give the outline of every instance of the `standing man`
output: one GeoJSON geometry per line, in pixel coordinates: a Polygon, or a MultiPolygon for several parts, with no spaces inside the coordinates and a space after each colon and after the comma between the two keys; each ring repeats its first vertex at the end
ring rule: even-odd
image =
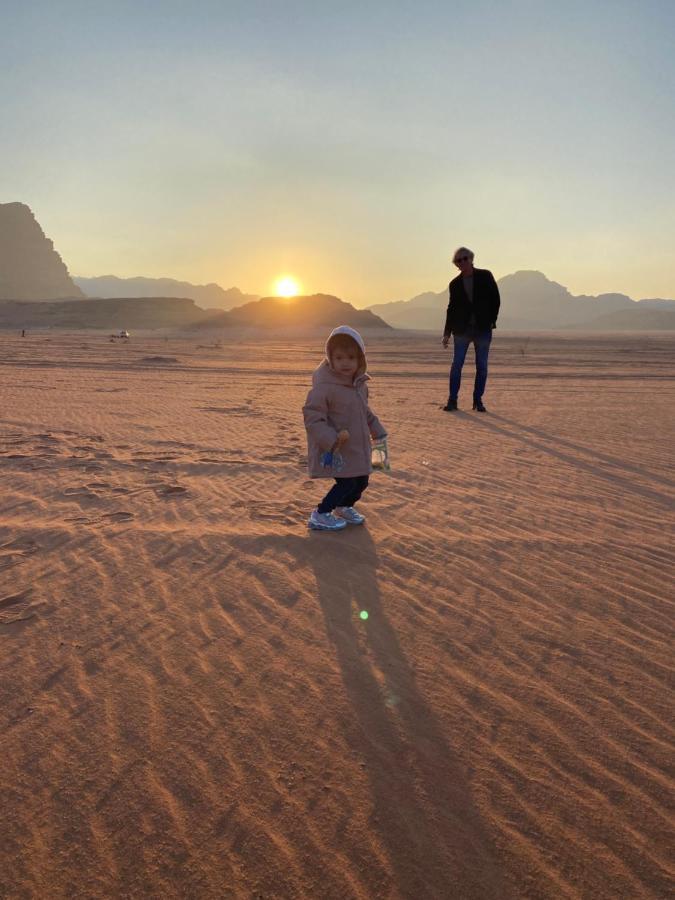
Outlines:
{"type": "Polygon", "coordinates": [[[460,386],[462,369],[469,345],[473,342],[475,349],[476,371],[473,398],[473,409],[482,412],[487,411],[482,401],[487,379],[488,357],[493,329],[496,325],[500,304],[500,295],[495,279],[489,270],[473,268],[474,253],[466,247],[460,247],[454,253],[453,262],[461,273],[449,283],[449,301],[442,344],[446,349],[452,334],[454,339],[454,352],[450,375],[450,392],[445,411],[458,410],[457,402],[460,386]]]}

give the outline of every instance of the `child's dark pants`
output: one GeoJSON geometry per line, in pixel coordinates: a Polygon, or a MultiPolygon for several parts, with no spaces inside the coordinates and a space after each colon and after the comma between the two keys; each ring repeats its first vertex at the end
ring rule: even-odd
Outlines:
{"type": "Polygon", "coordinates": [[[337,507],[349,507],[354,505],[361,497],[368,484],[369,476],[359,476],[355,477],[344,477],[335,479],[335,484],[320,503],[318,507],[318,513],[329,513],[337,507]]]}

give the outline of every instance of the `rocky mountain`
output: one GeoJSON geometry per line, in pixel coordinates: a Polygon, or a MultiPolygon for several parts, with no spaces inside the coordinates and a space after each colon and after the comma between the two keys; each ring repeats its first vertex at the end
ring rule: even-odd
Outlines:
{"type": "Polygon", "coordinates": [[[407,301],[398,301],[370,306],[368,309],[396,328],[434,330],[442,329],[445,318],[445,311],[447,307],[448,300],[447,291],[439,293],[427,292],[418,295],[407,301]]]}
{"type": "MultiPolygon", "coordinates": [[[[498,325],[499,329],[524,330],[543,330],[590,326],[602,317],[603,321],[635,322],[635,329],[648,330],[653,327],[666,327],[655,323],[668,321],[668,317],[648,316],[648,309],[660,310],[675,309],[675,301],[663,300],[649,300],[635,301],[623,294],[573,295],[563,286],[547,278],[541,272],[524,270],[505,276],[498,281],[502,302],[498,325]],[[628,315],[612,320],[606,318],[623,311],[628,315]]],[[[443,328],[448,300],[447,289],[437,294],[423,293],[407,301],[376,305],[368,308],[395,327],[439,331],[443,328]]]]}
{"type": "Polygon", "coordinates": [[[334,296],[322,294],[289,298],[269,297],[249,303],[225,313],[211,317],[200,323],[199,327],[238,327],[257,328],[266,330],[332,328],[344,323],[358,329],[376,328],[388,330],[391,326],[369,310],[360,310],[334,296]]]}
{"type": "Polygon", "coordinates": [[[245,294],[235,286],[226,290],[216,283],[198,285],[169,278],[148,278],[144,277],[122,278],[109,275],[89,278],[75,276],[74,280],[87,297],[94,298],[110,297],[114,298],[157,297],[175,297],[192,299],[203,308],[210,308],[227,310],[259,298],[258,295],[245,294]]]}
{"type": "Polygon", "coordinates": [[[500,324],[502,328],[515,328],[524,327],[534,330],[559,329],[588,322],[602,315],[630,308],[636,303],[628,296],[621,294],[584,295],[574,296],[566,288],[537,271],[520,271],[501,278],[498,282],[502,299],[502,310],[500,314],[500,324]]]}
{"type": "Polygon", "coordinates": [[[0,300],[33,301],[69,298],[83,298],[83,293],[73,282],[63,261],[54,248],[53,242],[47,238],[28,206],[22,203],[13,202],[0,204],[0,300]]]}

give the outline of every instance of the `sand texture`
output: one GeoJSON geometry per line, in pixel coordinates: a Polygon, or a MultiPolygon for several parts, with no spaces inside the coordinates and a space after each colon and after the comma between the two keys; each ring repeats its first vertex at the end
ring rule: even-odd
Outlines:
{"type": "Polygon", "coordinates": [[[506,900],[512,898],[665,898],[673,895],[673,749],[675,336],[511,336],[496,334],[485,416],[469,411],[473,362],[468,358],[458,415],[443,413],[448,359],[433,336],[370,338],[371,404],[389,430],[393,472],[375,476],[361,506],[368,524],[337,535],[308,533],[304,523],[323,486],[307,480],[301,408],[322,340],[212,343],[206,338],[140,338],[114,345],[101,335],[0,336],[0,897],[5,898],[257,898],[506,900]]]}

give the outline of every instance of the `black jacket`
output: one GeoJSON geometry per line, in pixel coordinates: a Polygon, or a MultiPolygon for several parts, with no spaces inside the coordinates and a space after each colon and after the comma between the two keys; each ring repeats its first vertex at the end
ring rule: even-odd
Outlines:
{"type": "Polygon", "coordinates": [[[499,290],[492,273],[488,270],[473,268],[473,305],[470,302],[465,292],[461,273],[449,283],[449,297],[444,334],[463,334],[467,330],[472,312],[475,316],[476,327],[481,330],[489,330],[495,327],[500,306],[500,299],[499,290]]]}

